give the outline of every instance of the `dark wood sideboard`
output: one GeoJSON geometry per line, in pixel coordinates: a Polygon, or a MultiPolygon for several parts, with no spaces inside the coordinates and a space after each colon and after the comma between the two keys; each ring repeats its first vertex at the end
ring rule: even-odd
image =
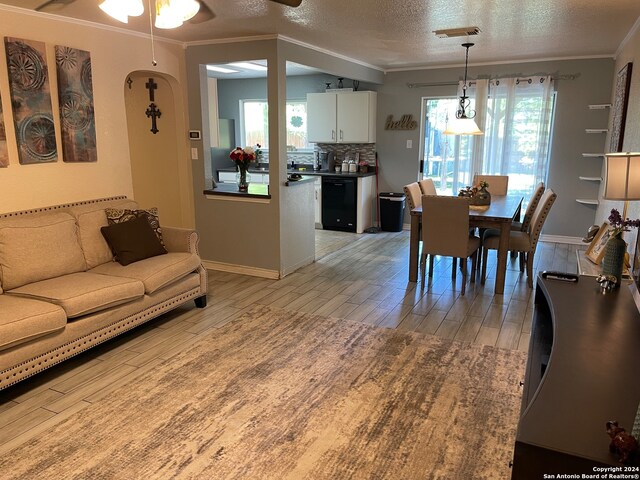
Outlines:
{"type": "Polygon", "coordinates": [[[606,421],[615,420],[631,434],[640,401],[640,315],[634,301],[631,286],[626,285],[602,295],[594,278],[582,277],[575,283],[539,277],[536,282],[535,305],[528,359],[523,388],[522,410],[517,430],[513,464],[512,479],[544,479],[544,475],[569,474],[594,474],[594,467],[621,466],[616,456],[609,452],[610,439],[606,433],[606,421]]]}

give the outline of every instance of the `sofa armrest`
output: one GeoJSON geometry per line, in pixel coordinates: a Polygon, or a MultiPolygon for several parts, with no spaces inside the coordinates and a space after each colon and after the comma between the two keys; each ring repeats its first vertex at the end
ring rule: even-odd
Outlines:
{"type": "Polygon", "coordinates": [[[170,227],[162,226],[162,233],[163,241],[168,252],[187,252],[199,255],[198,248],[199,238],[198,234],[195,230],[175,227],[170,227]]]}

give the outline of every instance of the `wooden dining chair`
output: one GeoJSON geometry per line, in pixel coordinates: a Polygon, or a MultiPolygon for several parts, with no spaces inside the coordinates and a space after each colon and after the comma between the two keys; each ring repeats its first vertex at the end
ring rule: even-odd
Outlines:
{"type": "Polygon", "coordinates": [[[534,212],[544,192],[545,188],[544,183],[540,182],[536,187],[530,199],[525,212],[522,222],[514,221],[511,226],[511,230],[522,231],[527,231],[531,221],[534,212]]]}
{"type": "Polygon", "coordinates": [[[434,182],[431,178],[425,178],[427,179],[420,180],[418,183],[420,188],[423,195],[437,195],[437,193],[434,182]]]}
{"type": "MultiPolygon", "coordinates": [[[[422,240],[423,244],[421,257],[422,283],[424,288],[427,256],[429,254],[429,279],[433,276],[434,255],[450,256],[461,259],[462,281],[461,295],[464,295],[467,277],[467,260],[470,256],[472,262],[471,271],[471,282],[475,281],[478,248],[480,244],[480,238],[469,235],[469,199],[464,197],[456,197],[424,195],[422,199],[422,240]]],[[[455,278],[456,270],[455,261],[452,270],[452,278],[455,278]]]]}
{"type": "Polygon", "coordinates": [[[421,205],[421,200],[422,192],[418,183],[419,182],[414,182],[403,187],[404,192],[407,198],[408,203],[411,210],[421,205]]]}
{"type": "Polygon", "coordinates": [[[476,186],[482,181],[486,181],[488,184],[487,190],[493,195],[506,195],[508,190],[508,183],[509,177],[506,175],[486,175],[474,174],[473,185],[476,186]]]}
{"type": "MultiPolygon", "coordinates": [[[[533,287],[533,267],[534,257],[537,245],[542,228],[550,210],[557,197],[553,190],[547,189],[543,194],[531,218],[531,222],[527,231],[520,231],[510,230],[509,250],[521,253],[526,257],[526,265],[527,283],[529,287],[533,287]]],[[[486,279],[486,267],[489,248],[497,251],[499,243],[499,232],[496,230],[486,230],[483,240],[483,255],[482,264],[481,283],[484,284],[486,279]]],[[[521,262],[520,267],[521,272],[524,271],[525,262],[521,262]]]]}

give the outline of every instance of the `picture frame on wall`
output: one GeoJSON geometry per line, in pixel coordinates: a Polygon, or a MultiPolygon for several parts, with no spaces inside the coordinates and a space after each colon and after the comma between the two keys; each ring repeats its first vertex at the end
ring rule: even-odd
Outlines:
{"type": "Polygon", "coordinates": [[[591,261],[597,265],[600,264],[604,255],[605,247],[611,235],[613,228],[606,222],[604,222],[596,235],[589,245],[584,255],[591,261]]]}
{"type": "Polygon", "coordinates": [[[630,61],[619,71],[617,75],[612,116],[612,127],[610,139],[610,152],[621,152],[623,147],[624,133],[628,101],[631,80],[632,64],[630,61]]]}

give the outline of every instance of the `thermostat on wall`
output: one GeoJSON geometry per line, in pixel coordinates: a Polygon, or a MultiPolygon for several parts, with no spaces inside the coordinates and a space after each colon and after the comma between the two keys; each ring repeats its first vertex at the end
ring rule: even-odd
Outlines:
{"type": "Polygon", "coordinates": [[[192,140],[201,140],[201,132],[198,130],[190,130],[189,133],[189,139],[192,140]]]}

